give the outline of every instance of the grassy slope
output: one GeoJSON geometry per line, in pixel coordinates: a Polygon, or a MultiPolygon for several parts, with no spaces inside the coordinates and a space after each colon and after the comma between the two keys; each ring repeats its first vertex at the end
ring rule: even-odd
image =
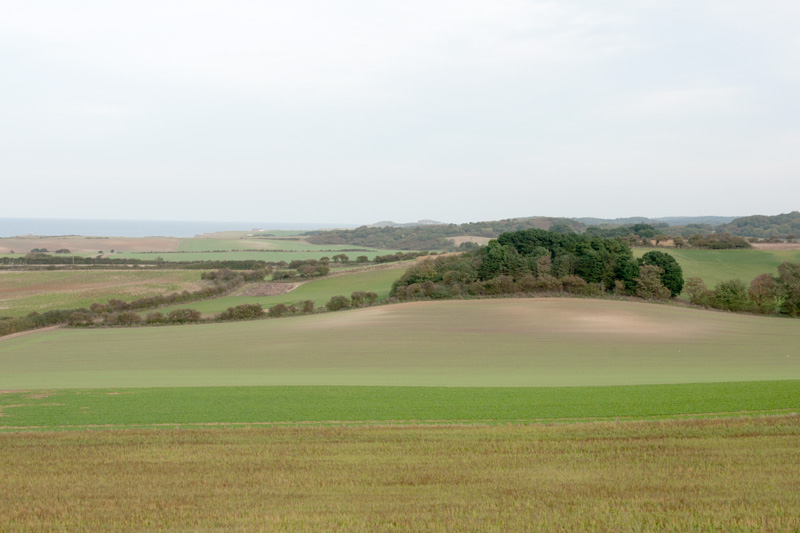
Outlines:
{"type": "Polygon", "coordinates": [[[392,283],[401,276],[407,267],[408,262],[395,268],[371,270],[361,272],[347,273],[308,282],[285,294],[272,296],[247,296],[235,295],[161,309],[159,311],[166,313],[174,309],[189,307],[208,314],[220,313],[229,307],[245,304],[260,304],[266,309],[276,304],[283,303],[288,305],[307,300],[313,300],[317,306],[322,306],[334,296],[339,295],[349,296],[355,291],[376,292],[381,299],[387,297],[392,283]]]}
{"type": "Polygon", "coordinates": [[[112,298],[129,301],[148,295],[181,291],[185,289],[196,290],[200,277],[200,272],[188,270],[140,271],[79,271],[54,271],[0,272],[0,316],[23,316],[33,311],[42,312],[55,309],[64,309],[86,307],[95,302],[104,302],[112,298]]]}
{"type": "Polygon", "coordinates": [[[273,385],[414,385],[437,386],[515,386],[522,387],[653,384],[800,379],[800,330],[794,320],[738,315],[642,303],[569,299],[505,299],[499,300],[421,302],[310,316],[236,323],[183,326],[89,330],[66,329],[37,333],[0,341],[0,389],[36,388],[273,385]]]}
{"type": "MultiPolygon", "coordinates": [[[[785,261],[794,262],[800,262],[800,251],[794,250],[757,250],[753,249],[737,250],[711,250],[691,249],[685,250],[658,248],[657,251],[664,251],[675,257],[683,269],[685,278],[697,276],[704,280],[710,288],[722,281],[738,278],[747,284],[754,278],[763,273],[776,274],[778,265],[785,261]]],[[[644,253],[657,249],[633,248],[634,256],[641,257],[644,253]]]]}

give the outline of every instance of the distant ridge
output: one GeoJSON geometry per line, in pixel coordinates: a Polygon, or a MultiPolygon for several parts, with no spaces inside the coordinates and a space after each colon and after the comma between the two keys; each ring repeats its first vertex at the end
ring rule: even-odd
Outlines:
{"type": "Polygon", "coordinates": [[[389,227],[413,227],[429,225],[444,225],[448,223],[431,220],[420,220],[416,222],[404,223],[398,223],[391,221],[380,221],[372,224],[368,224],[366,227],[372,228],[389,227]]]}
{"type": "Polygon", "coordinates": [[[732,216],[677,216],[673,217],[661,217],[657,218],[639,217],[633,217],[609,219],[586,217],[572,219],[587,225],[626,225],[642,223],[665,223],[671,226],[685,226],[691,224],[706,224],[712,226],[727,224],[737,218],[732,216]]]}

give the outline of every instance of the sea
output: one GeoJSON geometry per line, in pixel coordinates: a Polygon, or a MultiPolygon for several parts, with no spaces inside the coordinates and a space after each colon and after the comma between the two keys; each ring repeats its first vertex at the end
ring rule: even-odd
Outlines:
{"type": "Polygon", "coordinates": [[[43,236],[64,236],[68,235],[122,237],[142,237],[159,236],[187,238],[202,234],[223,231],[251,231],[255,229],[267,230],[300,230],[307,231],[319,229],[350,228],[357,226],[353,224],[312,223],[296,223],[240,221],[193,221],[123,220],[77,219],[19,218],[0,218],[0,238],[32,235],[43,236]]]}

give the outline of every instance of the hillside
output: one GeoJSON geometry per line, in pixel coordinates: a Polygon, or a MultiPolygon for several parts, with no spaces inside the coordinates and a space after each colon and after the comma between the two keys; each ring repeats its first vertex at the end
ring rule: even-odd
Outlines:
{"type": "Polygon", "coordinates": [[[548,217],[531,217],[493,221],[473,222],[461,224],[429,224],[407,227],[384,226],[380,227],[362,226],[353,230],[341,230],[308,232],[306,241],[319,245],[346,245],[405,250],[443,250],[453,247],[450,237],[469,236],[495,238],[506,232],[528,229],[545,229],[563,232],[581,232],[585,229],[584,225],[572,219],[548,217]]]}
{"type": "Polygon", "coordinates": [[[720,232],[727,232],[735,235],[748,237],[767,238],[773,237],[795,239],[800,235],[800,211],[793,211],[789,213],[770,216],[756,215],[738,218],[727,224],[720,225],[716,230],[720,232]]]}

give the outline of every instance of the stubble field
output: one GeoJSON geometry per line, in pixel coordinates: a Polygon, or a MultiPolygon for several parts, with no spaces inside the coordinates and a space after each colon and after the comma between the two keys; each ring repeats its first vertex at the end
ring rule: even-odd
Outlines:
{"type": "Polygon", "coordinates": [[[0,434],[0,525],[3,529],[172,530],[525,531],[650,530],[683,531],[790,531],[800,529],[800,418],[795,416],[744,419],[608,423],[547,426],[391,428],[307,428],[229,429],[0,434]]]}

